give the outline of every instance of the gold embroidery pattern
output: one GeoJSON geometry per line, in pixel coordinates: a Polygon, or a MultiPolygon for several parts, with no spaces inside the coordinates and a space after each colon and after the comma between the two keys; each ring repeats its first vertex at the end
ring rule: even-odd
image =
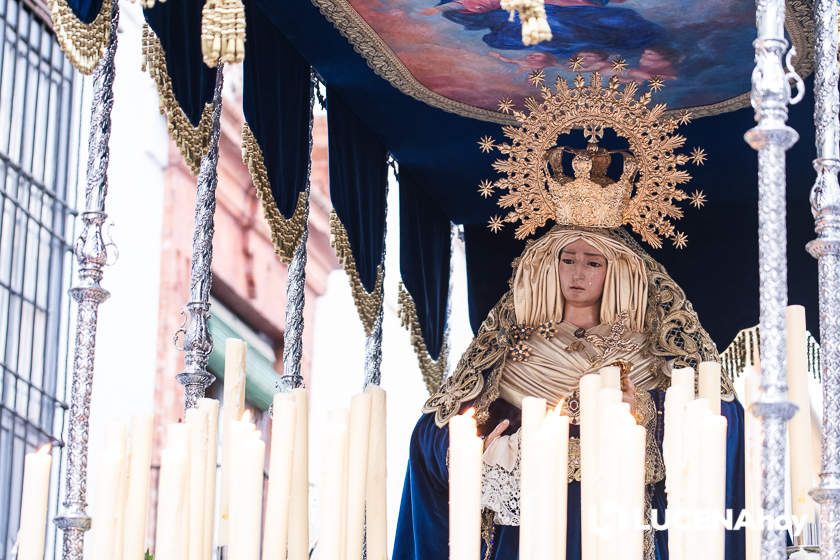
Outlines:
{"type": "Polygon", "coordinates": [[[429,395],[435,394],[439,389],[445,375],[448,357],[448,338],[445,334],[443,343],[438,360],[433,360],[428,351],[420,325],[415,304],[411,296],[401,282],[398,288],[398,315],[404,328],[409,331],[413,348],[418,359],[420,370],[429,395]]]}
{"type": "Polygon", "coordinates": [[[641,345],[630,340],[624,340],[624,334],[626,333],[629,317],[627,311],[623,311],[618,314],[615,321],[610,325],[609,334],[605,337],[595,334],[587,334],[584,339],[591,344],[602,353],[597,359],[596,362],[604,359],[607,355],[617,351],[621,351],[629,353],[640,349],[641,345]]]}
{"type": "Polygon", "coordinates": [[[365,289],[358,272],[346,230],[334,210],[330,213],[331,244],[335,251],[337,256],[349,278],[354,301],[365,331],[366,337],[371,335],[383,301],[384,266],[381,262],[377,268],[377,275],[374,290],[370,293],[365,289]]]}
{"type": "Polygon", "coordinates": [[[507,330],[516,324],[512,297],[509,291],[491,310],[473,340],[460,359],[452,375],[446,379],[438,391],[427,400],[423,408],[424,413],[435,413],[436,424],[440,427],[444,426],[452,416],[458,413],[461,403],[480,397],[475,403],[476,419],[479,424],[485,423],[488,417],[487,410],[490,404],[498,397],[501,378],[500,372],[504,365],[508,348],[507,330]],[[489,377],[486,386],[483,374],[489,370],[489,377]]]}
{"type": "Polygon", "coordinates": [[[72,65],[82,74],[90,75],[94,70],[104,54],[109,41],[112,0],[103,0],[99,12],[93,21],[88,24],[81,21],[73,11],[66,0],[49,0],[49,7],[52,24],[58,43],[72,65]]]}
{"type": "MultiPolygon", "coordinates": [[[[674,367],[696,367],[700,361],[720,361],[720,356],[712,339],[702,326],[695,310],[682,289],[670,276],[662,265],[654,259],[623,229],[618,228],[605,233],[622,242],[642,258],[647,270],[649,289],[648,308],[645,315],[645,326],[649,341],[648,350],[654,355],[664,359],[675,358],[674,367]]],[[[736,396],[730,375],[721,375],[721,396],[722,400],[731,402],[736,396]]],[[[670,375],[660,371],[659,388],[666,389],[670,384],[670,375]]]]}
{"type": "Polygon", "coordinates": [[[299,193],[294,213],[291,218],[285,218],[278,208],[272,193],[262,153],[259,144],[247,123],[242,124],[242,158],[248,169],[258,197],[260,201],[266,221],[269,226],[271,238],[275,251],[281,261],[289,263],[302,237],[304,229],[307,225],[307,200],[305,191],[299,193]]]}
{"type": "Polygon", "coordinates": [[[148,71],[158,90],[160,111],[166,118],[169,132],[193,175],[197,175],[202,157],[207,151],[212,120],[212,103],[205,103],[198,126],[194,127],[175,98],[171,80],[167,70],[165,53],[157,36],[148,24],[144,24],[142,38],[143,70],[148,71]]]}

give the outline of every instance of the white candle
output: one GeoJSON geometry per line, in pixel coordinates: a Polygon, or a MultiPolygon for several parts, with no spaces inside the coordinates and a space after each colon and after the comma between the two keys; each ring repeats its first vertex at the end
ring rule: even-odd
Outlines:
{"type": "Polygon", "coordinates": [[[681,560],[684,547],[684,531],[679,527],[678,518],[685,510],[685,478],[687,465],[685,455],[685,407],[693,398],[693,370],[687,368],[680,373],[676,369],[672,375],[672,385],[666,390],[665,405],[665,425],[663,441],[663,457],[666,469],[666,489],[668,500],[668,518],[673,522],[669,528],[669,557],[681,560]]]}
{"type": "MultiPolygon", "coordinates": [[[[561,415],[559,418],[560,424],[557,467],[554,475],[557,479],[556,500],[556,507],[557,515],[553,531],[555,538],[556,560],[565,560],[566,556],[567,539],[568,483],[568,461],[569,439],[569,420],[567,416],[561,415]]],[[[562,401],[554,411],[558,414],[562,409],[562,401]]]]}
{"type": "Polygon", "coordinates": [[[221,472],[221,488],[218,541],[221,546],[228,543],[227,530],[230,515],[229,508],[230,471],[233,459],[231,452],[233,443],[229,434],[231,429],[231,423],[239,419],[244,411],[246,372],[245,365],[247,345],[244,341],[232,338],[227,338],[225,348],[224,397],[222,413],[222,428],[223,432],[221,472]]]}
{"type": "Polygon", "coordinates": [[[308,417],[309,413],[308,394],[304,388],[297,388],[292,391],[295,401],[296,414],[295,427],[295,443],[292,472],[292,485],[290,507],[288,555],[288,560],[309,560],[309,554],[309,428],[308,417]]]}
{"type": "Polygon", "coordinates": [[[51,446],[47,443],[35,452],[26,454],[24,462],[24,476],[22,492],[22,498],[17,560],[44,560],[45,537],[47,522],[47,511],[49,499],[49,488],[51,464],[51,446]]]}
{"type": "Polygon", "coordinates": [[[319,505],[320,517],[319,537],[316,551],[318,560],[345,560],[347,484],[348,438],[349,412],[343,409],[330,412],[322,434],[323,454],[321,481],[321,496],[319,505]]]}
{"type": "Polygon", "coordinates": [[[292,478],[293,455],[295,447],[295,436],[296,408],[294,395],[290,393],[276,393],[273,400],[273,411],[268,490],[266,504],[265,529],[263,533],[263,560],[285,560],[287,552],[288,532],[292,478]]]}
{"type": "Polygon", "coordinates": [[[259,433],[250,419],[250,415],[246,412],[242,420],[233,424],[232,434],[235,436],[233,464],[231,471],[229,538],[228,543],[230,558],[238,560],[259,560],[263,486],[263,474],[265,447],[263,442],[259,439],[259,433]]]}
{"type": "Polygon", "coordinates": [[[690,387],[691,398],[693,399],[695,394],[695,373],[693,368],[689,367],[677,368],[672,369],[671,380],[671,386],[680,386],[684,385],[690,387]]]}
{"type": "Polygon", "coordinates": [[[592,520],[596,514],[598,489],[599,451],[598,442],[599,427],[598,396],[601,387],[601,376],[597,374],[588,374],[581,378],[579,384],[580,406],[579,422],[580,426],[581,494],[582,554],[582,560],[597,560],[597,538],[592,520]]]}
{"type": "Polygon", "coordinates": [[[450,551],[449,560],[475,560],[479,558],[481,538],[481,482],[483,442],[477,435],[474,413],[471,408],[466,414],[455,416],[449,422],[449,541],[450,551]]]}
{"type": "Polygon", "coordinates": [[[629,408],[620,406],[622,397],[619,389],[612,387],[602,387],[598,394],[599,431],[598,436],[599,451],[597,471],[596,517],[598,530],[597,539],[597,559],[602,560],[614,560],[619,557],[621,548],[618,544],[619,536],[616,532],[621,499],[622,485],[615,466],[623,463],[621,422],[624,411],[629,414],[629,408]]]}
{"type": "Polygon", "coordinates": [[[721,414],[720,401],[721,373],[721,367],[719,363],[712,361],[704,361],[699,364],[698,369],[698,397],[707,400],[710,406],[710,410],[715,414],[721,414]]]}
{"type": "Polygon", "coordinates": [[[205,484],[204,497],[204,520],[203,557],[207,559],[212,558],[213,552],[213,539],[216,501],[217,457],[219,410],[219,402],[214,399],[202,398],[197,401],[197,407],[204,411],[207,424],[207,453],[205,457],[205,467],[204,480],[205,484]]]}
{"type": "Polygon", "coordinates": [[[607,388],[621,389],[620,376],[620,368],[616,366],[607,366],[599,369],[599,373],[601,377],[601,383],[602,387],[607,388]]]}
{"type": "Polygon", "coordinates": [[[532,535],[536,544],[531,553],[532,558],[543,558],[553,560],[565,557],[566,504],[568,430],[568,418],[559,414],[559,407],[544,417],[533,439],[537,447],[531,452],[538,451],[539,478],[529,484],[529,488],[538,489],[535,495],[537,499],[537,517],[530,520],[537,525],[532,535]],[[566,448],[566,453],[561,452],[566,448]]]}
{"type": "Polygon", "coordinates": [[[703,493],[710,490],[704,487],[703,470],[707,467],[707,463],[704,459],[702,443],[703,431],[703,413],[709,413],[708,404],[705,400],[697,399],[688,403],[685,408],[683,436],[685,440],[685,467],[683,483],[684,500],[682,504],[693,522],[684,530],[683,546],[675,560],[701,560],[706,549],[705,544],[705,536],[695,522],[699,513],[699,506],[701,502],[703,493]]]}
{"type": "Polygon", "coordinates": [[[387,503],[386,499],[387,491],[386,481],[387,476],[386,427],[386,392],[378,386],[370,385],[365,389],[371,396],[370,439],[369,443],[366,506],[366,551],[368,560],[387,560],[387,503]]]}
{"type": "Polygon", "coordinates": [[[788,437],[790,448],[790,472],[791,504],[794,515],[812,522],[815,520],[815,503],[808,493],[817,483],[817,473],[814,469],[812,442],[811,407],[808,389],[808,377],[806,335],[806,320],[804,306],[793,305],[786,308],[786,346],[787,378],[790,401],[799,408],[788,424],[788,437]]]}
{"type": "MultiPolygon", "coordinates": [[[[750,406],[759,396],[759,372],[749,364],[743,373],[744,377],[745,437],[745,507],[751,520],[759,519],[762,511],[761,496],[761,425],[759,421],[750,411],[750,406]]],[[[754,522],[746,527],[746,560],[759,560],[760,556],[761,531],[760,524],[754,522]]]]}
{"type": "Polygon", "coordinates": [[[124,422],[114,422],[106,427],[104,448],[98,453],[96,475],[91,481],[91,528],[88,555],[95,560],[110,560],[121,554],[127,487],[128,465],[127,443],[128,431],[124,422]]]}
{"type": "Polygon", "coordinates": [[[519,556],[520,560],[533,560],[540,546],[539,534],[541,517],[543,513],[540,508],[540,489],[544,481],[542,446],[545,443],[540,440],[539,433],[546,411],[546,400],[534,397],[524,397],[521,404],[520,461],[520,517],[519,556]]]}
{"type": "Polygon", "coordinates": [[[158,505],[155,546],[155,560],[183,560],[188,557],[188,538],[189,496],[188,492],[189,460],[188,450],[189,442],[189,435],[187,426],[183,424],[170,424],[167,429],[167,447],[162,449],[158,493],[158,505]]]}
{"type": "Polygon", "coordinates": [[[643,519],[647,513],[644,507],[645,495],[645,471],[646,429],[638,424],[630,417],[631,422],[626,424],[623,430],[626,434],[624,437],[627,460],[621,463],[628,469],[622,479],[624,504],[623,508],[627,513],[627,520],[628,526],[621,537],[623,557],[629,560],[636,560],[643,557],[644,543],[644,532],[641,524],[650,520],[643,519]]]}
{"type": "Polygon", "coordinates": [[[348,560],[361,558],[365,523],[365,505],[368,450],[370,431],[371,395],[367,393],[361,393],[353,396],[351,400],[348,441],[347,519],[345,556],[348,560]]]}
{"type": "Polygon", "coordinates": [[[153,432],[153,415],[144,415],[132,419],[130,438],[130,451],[128,473],[128,486],[125,516],[125,524],[122,554],[123,560],[143,560],[146,547],[146,535],[150,486],[150,475],[153,432]]]}
{"type": "Polygon", "coordinates": [[[205,506],[204,502],[206,490],[205,484],[207,448],[207,433],[208,423],[206,412],[196,406],[187,410],[185,416],[185,420],[189,433],[190,472],[188,480],[189,490],[190,515],[188,523],[188,542],[189,560],[202,560],[205,552],[204,547],[205,543],[204,516],[205,506]]]}
{"type": "Polygon", "coordinates": [[[725,507],[726,469],[726,438],[727,422],[725,417],[718,415],[712,415],[705,420],[702,444],[705,465],[704,477],[703,507],[708,510],[716,522],[710,529],[706,542],[709,548],[702,560],[723,560],[725,551],[724,526],[718,521],[723,519],[725,507]]]}

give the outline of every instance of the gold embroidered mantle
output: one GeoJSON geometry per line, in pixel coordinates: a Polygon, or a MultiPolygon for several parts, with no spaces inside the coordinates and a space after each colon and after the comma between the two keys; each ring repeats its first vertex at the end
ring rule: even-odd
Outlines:
{"type": "MultiPolygon", "coordinates": [[[[700,361],[720,361],[717,349],[679,285],[670,277],[664,267],[649,255],[621,228],[610,230],[555,226],[555,228],[587,231],[608,237],[620,242],[641,257],[645,265],[648,283],[647,310],[645,314],[645,352],[653,358],[668,360],[671,367],[696,367],[700,361]]],[[[489,405],[499,397],[501,383],[509,361],[509,350],[515,343],[512,335],[517,328],[512,293],[508,290],[488,314],[475,337],[462,356],[455,370],[438,392],[427,400],[423,410],[427,413],[434,413],[437,426],[444,426],[452,416],[458,413],[462,403],[473,401],[479,423],[487,422],[489,405]]],[[[661,368],[650,381],[650,386],[664,389],[670,385],[670,368],[661,368]]],[[[734,397],[734,389],[727,373],[721,376],[721,399],[731,401],[734,397]]],[[[520,260],[516,258],[512,265],[515,272],[520,260]]]]}

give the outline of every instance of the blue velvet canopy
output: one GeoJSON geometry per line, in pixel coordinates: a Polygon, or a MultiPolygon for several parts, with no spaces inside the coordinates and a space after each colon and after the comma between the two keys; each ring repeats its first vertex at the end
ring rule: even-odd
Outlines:
{"type": "MultiPolygon", "coordinates": [[[[484,62],[452,64],[450,85],[445,80],[421,84],[428,95],[414,93],[404,84],[418,82],[414,76],[385,80],[382,68],[397,55],[407,60],[406,67],[425,68],[418,52],[389,50],[423,43],[422,29],[391,23],[391,35],[380,44],[364,45],[340,19],[348,15],[328,11],[319,0],[246,0],[247,32],[244,90],[245,115],[261,148],[274,200],[285,219],[293,214],[295,196],[305,188],[308,114],[303,108],[309,101],[309,66],[327,84],[330,121],[331,196],[350,243],[363,288],[372,290],[381,260],[386,184],[386,153],[400,162],[401,277],[415,304],[426,345],[434,359],[442,347],[449,278],[449,223],[463,224],[465,233],[471,322],[475,329],[505,289],[512,259],[521,251],[522,243],[513,239],[510,227],[495,236],[486,229],[487,219],[498,211],[494,198],[482,199],[475,190],[481,180],[495,177],[491,167],[495,156],[480,152],[475,142],[484,135],[500,137],[502,115],[483,104],[481,90],[497,87],[482,76],[484,62]]],[[[701,211],[688,210],[679,227],[690,239],[684,251],[667,248],[651,251],[686,291],[719,349],[725,347],[739,329],[758,323],[757,158],[741,137],[755,123],[743,93],[749,92],[749,71],[730,75],[704,92],[702,85],[722,66],[703,58],[704,42],[690,52],[676,53],[677,45],[663,45],[663,23],[640,23],[605,0],[600,4],[614,16],[609,22],[600,15],[593,22],[619,37],[618,20],[646,31],[650,45],[628,46],[627,60],[638,73],[653,65],[692,64],[690,89],[675,87],[671,107],[701,104],[697,119],[680,129],[690,146],[702,146],[708,154],[707,164],[694,170],[690,189],[703,189],[709,201],[701,211]]],[[[813,99],[809,92],[804,101],[791,109],[789,122],[801,135],[788,157],[788,237],[789,303],[805,305],[812,333],[817,329],[816,262],[803,247],[815,235],[807,198],[814,178],[813,99]]],[[[200,46],[201,0],[159,3],[144,12],[164,51],[175,98],[194,127],[198,125],[203,107],[211,100],[214,71],[203,65],[200,46]]],[[[466,55],[512,37],[495,35],[486,20],[464,9],[446,13],[436,26],[448,25],[460,32],[466,55]]],[[[731,36],[732,68],[752,68],[751,38],[742,34],[755,24],[741,14],[741,20],[721,23],[720,37],[731,36]]],[[[556,64],[565,46],[545,46],[523,59],[500,53],[493,57],[519,71],[527,64],[556,64]]],[[[70,0],[69,4],[83,20],[90,21],[102,3],[95,0],[70,0]]],[[[579,26],[569,31],[585,49],[601,40],[579,26]]],[[[435,10],[400,14],[396,8],[382,12],[395,21],[415,21],[435,10]]],[[[446,65],[426,60],[425,75],[446,77],[446,65]]],[[[552,25],[561,26],[564,8],[551,6],[552,25]]],[[[429,2],[429,8],[448,9],[447,3],[429,2]]],[[[349,22],[363,29],[366,24],[361,17],[349,22]]],[[[802,40],[788,28],[793,42],[802,40]]]]}

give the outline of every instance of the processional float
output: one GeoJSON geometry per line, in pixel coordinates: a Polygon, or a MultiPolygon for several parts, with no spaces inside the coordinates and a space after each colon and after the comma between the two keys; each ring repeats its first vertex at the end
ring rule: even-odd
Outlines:
{"type": "MultiPolygon", "coordinates": [[[[786,247],[777,240],[786,239],[785,210],[785,153],[799,137],[786,123],[788,104],[800,101],[805,89],[790,63],[792,53],[784,34],[785,4],[782,0],[759,0],[751,98],[757,125],[746,134],[747,143],[758,151],[761,372],[760,397],[750,410],[761,422],[762,508],[771,515],[784,514],[784,459],[786,424],[796,411],[789,399],[785,374],[785,306],[787,299],[786,247]]],[[[70,295],[78,302],[66,446],[65,491],[60,515],[54,520],[63,533],[62,559],[81,560],[90,518],[86,512],[88,431],[98,307],[109,295],[100,285],[109,247],[102,235],[107,189],[108,146],[119,13],[119,0],[103,0],[97,13],[67,0],[51,0],[51,10],[57,38],[67,56],[82,73],[93,74],[93,97],[83,229],[73,249],[79,265],[79,278],[70,295]]],[[[198,178],[190,285],[183,336],[186,366],[178,376],[185,389],[185,408],[194,408],[212,379],[206,368],[211,345],[207,330],[223,63],[238,63],[252,45],[245,39],[246,17],[238,0],[205,4],[201,19],[202,45],[193,52],[215,69],[202,68],[206,105],[194,104],[186,114],[179,106],[156,42],[167,37],[161,14],[150,18],[161,34],[145,33],[144,52],[149,71],[163,94],[160,107],[167,116],[174,139],[198,178]]],[[[832,0],[814,2],[815,70],[816,179],[811,196],[817,238],[807,248],[819,262],[820,345],[823,398],[823,448],[820,484],[811,493],[820,504],[820,557],[827,559],[840,555],[840,408],[840,261],[840,188],[838,184],[840,127],[838,123],[837,10],[832,0]]],[[[300,174],[295,185],[281,193],[276,187],[277,146],[265,147],[269,133],[253,134],[262,116],[245,110],[251,128],[243,130],[244,157],[268,217],[277,254],[290,263],[284,372],[279,390],[288,392],[301,386],[302,317],[309,195],[307,168],[300,174]]],[[[333,232],[340,258],[352,279],[354,296],[368,336],[365,384],[378,384],[381,358],[385,180],[380,180],[378,234],[364,242],[380,249],[374,258],[359,262],[358,240],[347,240],[342,222],[350,219],[350,212],[333,218],[333,232]]],[[[505,8],[521,12],[525,45],[547,39],[542,2],[501,3],[505,8]]],[[[415,329],[413,333],[420,358],[425,353],[430,389],[442,381],[441,348],[430,349],[415,329]]],[[[761,536],[761,558],[786,558],[784,532],[766,529],[761,536]]],[[[303,104],[312,102],[308,67],[303,104]]],[[[336,135],[354,126],[352,121],[334,124],[336,135]]],[[[411,300],[406,296],[406,323],[412,323],[411,300]]],[[[380,147],[384,169],[387,149],[380,147]]],[[[302,111],[304,122],[311,120],[310,112],[302,111]]],[[[253,56],[266,55],[254,47],[253,56]]]]}

